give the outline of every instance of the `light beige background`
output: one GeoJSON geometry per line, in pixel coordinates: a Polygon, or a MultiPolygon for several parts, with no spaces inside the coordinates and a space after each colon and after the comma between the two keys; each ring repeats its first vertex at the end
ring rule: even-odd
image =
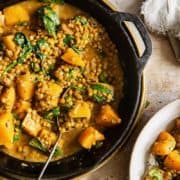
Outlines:
{"type": "MultiPolygon", "coordinates": [[[[141,117],[139,122],[130,138],[123,148],[105,165],[101,168],[92,173],[77,179],[79,180],[128,180],[128,174],[129,162],[132,149],[135,141],[140,131],[143,127],[148,121],[152,115],[162,107],[172,101],[176,99],[180,98],[180,63],[176,62],[173,52],[166,37],[162,37],[151,34],[151,36],[153,47],[153,52],[151,57],[145,69],[145,82],[147,93],[147,100],[151,103],[145,110],[141,117]]],[[[110,0],[118,6],[119,10],[134,13],[139,15],[141,3],[142,5],[142,0],[110,0]]]]}

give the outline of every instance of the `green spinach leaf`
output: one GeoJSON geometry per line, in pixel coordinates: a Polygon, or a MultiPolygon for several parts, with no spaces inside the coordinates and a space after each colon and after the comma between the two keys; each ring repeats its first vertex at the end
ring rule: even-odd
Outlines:
{"type": "Polygon", "coordinates": [[[45,29],[49,34],[50,35],[54,37],[55,37],[58,30],[60,26],[60,21],[56,13],[50,6],[46,5],[44,6],[39,9],[38,8],[37,14],[38,12],[38,16],[42,22],[43,25],[45,29]]]}
{"type": "Polygon", "coordinates": [[[44,118],[47,119],[51,119],[59,116],[60,114],[60,107],[56,107],[52,109],[46,112],[45,111],[44,118]]]}

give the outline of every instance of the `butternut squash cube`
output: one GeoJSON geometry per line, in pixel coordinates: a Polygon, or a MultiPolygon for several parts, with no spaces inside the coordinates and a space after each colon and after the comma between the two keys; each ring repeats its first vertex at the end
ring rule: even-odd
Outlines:
{"type": "Polygon", "coordinates": [[[62,60],[63,60],[67,63],[73,65],[83,67],[85,66],[85,62],[81,59],[80,55],[75,52],[72,48],[68,48],[65,53],[61,56],[62,60]]]}
{"type": "Polygon", "coordinates": [[[109,127],[114,126],[121,123],[121,119],[119,117],[115,112],[110,105],[106,104],[108,105],[103,105],[100,110],[99,114],[97,115],[96,122],[97,124],[105,127],[109,127]]]}
{"type": "Polygon", "coordinates": [[[31,99],[34,94],[35,86],[34,79],[34,75],[29,73],[23,75],[21,75],[18,77],[16,83],[17,81],[17,92],[20,98],[24,99],[22,100],[27,100],[31,99]]]}
{"type": "Polygon", "coordinates": [[[170,152],[166,157],[164,161],[164,165],[169,168],[173,170],[180,171],[180,152],[177,150],[173,150],[175,151],[170,152]]]}
{"type": "Polygon", "coordinates": [[[175,148],[176,144],[175,138],[169,133],[165,131],[163,132],[161,132],[157,140],[152,147],[152,148],[151,152],[155,155],[163,156],[168,154],[175,148]]]}
{"type": "Polygon", "coordinates": [[[11,112],[15,102],[16,96],[15,89],[12,85],[11,87],[5,89],[0,98],[0,101],[3,106],[3,107],[6,111],[11,112]]]}
{"type": "Polygon", "coordinates": [[[11,113],[9,112],[7,112],[3,114],[0,114],[0,145],[3,145],[8,148],[11,147],[12,143],[13,145],[14,130],[14,126],[13,117],[11,113]]]}
{"type": "Polygon", "coordinates": [[[14,39],[14,35],[6,35],[8,36],[3,36],[2,39],[7,49],[8,49],[14,52],[16,51],[16,47],[17,47],[13,39],[14,39]]]}
{"type": "Polygon", "coordinates": [[[39,134],[38,138],[39,138],[44,147],[46,147],[46,149],[48,149],[53,145],[55,144],[57,137],[57,135],[53,132],[52,132],[47,129],[42,129],[39,134]],[[47,143],[42,143],[45,142],[47,143]]]}
{"type": "Polygon", "coordinates": [[[49,103],[52,107],[56,107],[58,105],[59,97],[63,90],[63,88],[59,85],[53,82],[48,82],[48,94],[52,97],[50,102],[49,103]]]}
{"type": "Polygon", "coordinates": [[[89,127],[85,129],[80,135],[78,140],[80,144],[83,148],[89,149],[94,145],[95,145],[97,141],[101,141],[105,139],[104,135],[94,128],[93,127],[89,127]]]}
{"type": "Polygon", "coordinates": [[[85,118],[89,119],[91,115],[91,111],[89,103],[85,102],[78,102],[78,104],[77,102],[73,108],[69,113],[69,116],[72,118],[85,118]]]}
{"type": "Polygon", "coordinates": [[[8,7],[3,10],[5,17],[5,24],[8,26],[14,25],[19,22],[29,21],[30,19],[30,17],[27,11],[19,4],[15,5],[13,5],[8,7]]]}
{"type": "Polygon", "coordinates": [[[33,118],[31,113],[29,112],[28,112],[24,119],[22,123],[22,127],[25,132],[31,136],[36,137],[37,137],[37,136],[41,129],[40,119],[36,113],[36,118],[33,118]]]}

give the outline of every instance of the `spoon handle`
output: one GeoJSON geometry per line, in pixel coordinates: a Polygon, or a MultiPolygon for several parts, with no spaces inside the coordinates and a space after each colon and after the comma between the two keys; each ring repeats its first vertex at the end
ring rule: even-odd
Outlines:
{"type": "Polygon", "coordinates": [[[39,175],[38,180],[41,180],[47,167],[49,164],[53,156],[55,151],[60,139],[61,139],[61,134],[59,131],[59,135],[53,148],[44,166],[40,174],[39,175]]]}

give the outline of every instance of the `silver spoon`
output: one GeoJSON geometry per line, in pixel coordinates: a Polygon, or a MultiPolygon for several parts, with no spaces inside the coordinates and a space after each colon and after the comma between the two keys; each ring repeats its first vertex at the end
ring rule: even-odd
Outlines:
{"type": "Polygon", "coordinates": [[[59,134],[55,144],[54,145],[52,150],[51,153],[50,153],[48,158],[44,166],[39,175],[37,180],[41,180],[47,168],[47,167],[49,164],[53,156],[55,151],[60,139],[61,139],[61,133],[59,129],[59,122],[57,117],[57,123],[59,134]]]}

